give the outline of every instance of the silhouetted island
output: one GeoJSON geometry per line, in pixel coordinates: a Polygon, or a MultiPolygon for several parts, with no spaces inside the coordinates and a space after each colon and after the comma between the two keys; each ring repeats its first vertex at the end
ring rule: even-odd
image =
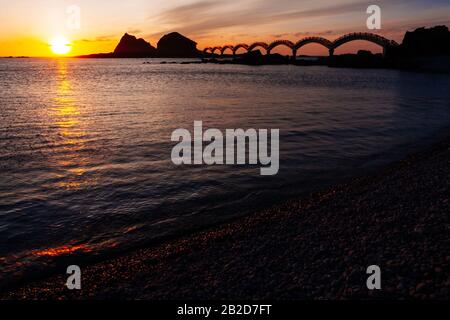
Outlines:
{"type": "Polygon", "coordinates": [[[159,41],[157,45],[157,55],[160,57],[183,58],[195,58],[200,56],[201,54],[197,49],[197,43],[194,41],[184,36],[177,32],[174,32],[163,36],[159,41]]]}
{"type": "Polygon", "coordinates": [[[450,72],[450,32],[447,26],[436,26],[431,28],[419,28],[412,32],[407,32],[404,37],[402,44],[398,47],[388,52],[386,59],[390,67],[405,69],[412,69],[420,71],[435,72],[450,72]]]}
{"type": "Polygon", "coordinates": [[[113,53],[103,53],[79,56],[79,58],[194,58],[201,57],[201,52],[197,48],[197,43],[177,32],[173,32],[162,37],[157,44],[157,48],[153,47],[150,43],[141,38],[137,38],[134,36],[127,33],[123,35],[113,53]]]}
{"type": "Polygon", "coordinates": [[[142,38],[138,39],[134,36],[130,35],[126,33],[121,39],[119,43],[113,52],[114,56],[119,57],[151,57],[156,56],[157,52],[156,48],[154,47],[143,39],[142,38]]]}

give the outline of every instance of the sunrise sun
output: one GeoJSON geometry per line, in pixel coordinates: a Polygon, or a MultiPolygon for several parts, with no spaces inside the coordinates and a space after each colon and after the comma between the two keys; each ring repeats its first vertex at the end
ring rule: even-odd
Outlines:
{"type": "Polygon", "coordinates": [[[62,55],[66,54],[70,52],[72,48],[70,42],[64,37],[59,37],[52,39],[50,42],[51,49],[53,53],[58,55],[62,55]]]}

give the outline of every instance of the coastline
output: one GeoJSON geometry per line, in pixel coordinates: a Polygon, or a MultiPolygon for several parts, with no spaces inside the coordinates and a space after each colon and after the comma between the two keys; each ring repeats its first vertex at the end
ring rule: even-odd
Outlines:
{"type": "MultiPolygon", "coordinates": [[[[358,55],[353,54],[335,55],[335,61],[331,61],[326,57],[311,57],[305,56],[305,58],[317,58],[317,60],[310,61],[306,60],[301,60],[291,61],[291,59],[280,55],[274,54],[272,58],[261,57],[256,59],[224,60],[214,58],[209,59],[198,57],[196,61],[183,61],[177,62],[164,60],[165,59],[195,59],[191,57],[184,58],[162,57],[127,57],[93,56],[76,56],[58,57],[57,59],[78,59],[82,60],[89,59],[98,59],[102,60],[107,59],[131,59],[150,60],[155,59],[162,60],[155,64],[177,64],[181,65],[206,64],[231,65],[243,65],[256,67],[270,65],[288,65],[300,67],[322,66],[330,68],[353,69],[380,69],[433,74],[450,74],[450,56],[440,56],[432,58],[424,57],[414,58],[397,65],[383,61],[376,54],[359,60],[358,55]]],[[[0,59],[55,59],[54,57],[0,57],[0,59]]],[[[145,60],[142,64],[149,65],[154,64],[145,60]]]]}
{"type": "Polygon", "coordinates": [[[430,148],[379,170],[376,174],[357,178],[348,183],[334,186],[318,193],[282,204],[244,218],[173,239],[154,246],[137,250],[119,257],[82,267],[82,291],[70,291],[65,288],[66,275],[62,273],[0,294],[1,300],[32,299],[169,299],[377,299],[447,299],[450,295],[450,266],[448,213],[450,209],[449,192],[450,162],[450,139],[447,138],[430,148]],[[380,265],[382,272],[382,291],[369,291],[366,287],[366,267],[373,264],[380,265]]]}

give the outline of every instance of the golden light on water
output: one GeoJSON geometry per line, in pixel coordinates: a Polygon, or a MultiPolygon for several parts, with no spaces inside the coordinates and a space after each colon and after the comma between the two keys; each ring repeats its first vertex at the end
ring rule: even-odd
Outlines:
{"type": "Polygon", "coordinates": [[[49,248],[41,250],[37,250],[33,252],[34,255],[41,256],[56,256],[67,255],[78,252],[83,252],[88,253],[93,251],[93,249],[86,245],[81,244],[79,245],[64,245],[59,247],[49,248]]]}
{"type": "Polygon", "coordinates": [[[58,134],[61,138],[60,147],[63,152],[55,154],[52,160],[52,164],[58,172],[59,181],[56,187],[66,189],[77,190],[88,187],[96,182],[86,174],[86,167],[90,161],[84,152],[86,148],[86,138],[85,123],[83,123],[77,99],[72,88],[71,78],[67,59],[58,59],[56,70],[56,89],[52,107],[50,110],[50,115],[52,119],[52,123],[58,130],[58,134]]]}
{"type": "Polygon", "coordinates": [[[71,45],[70,41],[69,41],[64,37],[60,36],[62,37],[57,37],[51,40],[50,43],[51,49],[54,54],[59,55],[64,55],[70,52],[72,48],[71,45]]]}

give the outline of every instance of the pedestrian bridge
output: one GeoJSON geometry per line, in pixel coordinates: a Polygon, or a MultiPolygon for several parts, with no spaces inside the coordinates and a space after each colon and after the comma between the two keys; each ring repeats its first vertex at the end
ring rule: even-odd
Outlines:
{"type": "Polygon", "coordinates": [[[239,49],[243,49],[247,52],[250,52],[257,48],[263,50],[270,55],[272,50],[279,46],[285,46],[292,50],[292,55],[295,59],[299,50],[304,46],[311,43],[316,43],[321,45],[328,49],[330,57],[334,54],[335,49],[351,41],[364,40],[377,44],[383,48],[383,54],[387,50],[392,47],[398,46],[398,43],[376,34],[370,33],[350,33],[340,37],[333,41],[327,39],[322,37],[308,37],[301,39],[295,43],[289,40],[277,40],[271,43],[261,42],[256,42],[249,45],[242,43],[234,45],[227,44],[229,45],[204,48],[203,53],[205,54],[218,55],[222,56],[228,52],[234,56],[236,55],[239,49]]]}

